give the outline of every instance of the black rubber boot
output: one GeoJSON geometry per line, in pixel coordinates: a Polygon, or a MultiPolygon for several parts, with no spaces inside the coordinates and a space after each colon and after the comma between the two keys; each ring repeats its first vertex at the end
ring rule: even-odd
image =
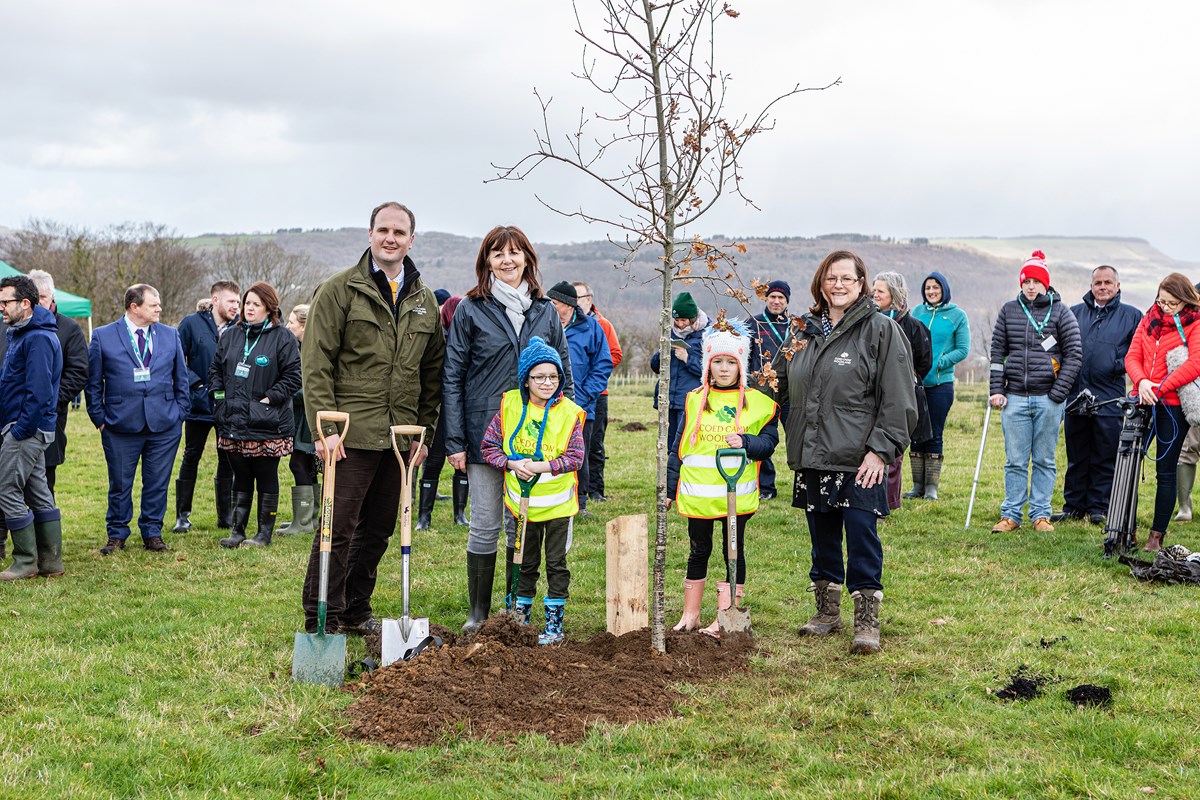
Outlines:
{"type": "Polygon", "coordinates": [[[423,479],[420,485],[418,515],[415,529],[419,531],[429,529],[431,525],[431,517],[436,499],[438,479],[423,479]]]}
{"type": "Polygon", "coordinates": [[[277,528],[277,535],[309,534],[314,531],[315,506],[316,498],[314,485],[293,486],[291,494],[292,504],[292,517],[290,522],[277,528]]]}
{"type": "Polygon", "coordinates": [[[515,599],[516,586],[514,584],[512,575],[515,552],[515,547],[506,547],[505,582],[505,606],[507,610],[512,610],[515,599]]]}
{"type": "Polygon", "coordinates": [[[467,633],[475,633],[490,615],[496,556],[495,552],[484,556],[467,552],[467,573],[469,600],[470,606],[467,620],[462,630],[467,633]]]}
{"type": "Polygon", "coordinates": [[[469,492],[469,483],[466,473],[455,471],[453,475],[452,493],[454,524],[458,526],[468,526],[469,524],[466,514],[466,509],[469,492]]]}
{"type": "Polygon", "coordinates": [[[8,530],[7,527],[0,526],[0,560],[6,559],[6,542],[8,534],[8,530]]]}
{"type": "Polygon", "coordinates": [[[278,494],[258,494],[258,511],[257,518],[258,528],[255,536],[242,542],[240,546],[263,547],[270,546],[276,522],[279,496],[278,494]]]}
{"type": "Polygon", "coordinates": [[[215,492],[215,504],[217,516],[217,529],[229,529],[232,525],[231,511],[233,500],[232,481],[226,481],[214,480],[215,492]]]}
{"type": "Polygon", "coordinates": [[[235,493],[232,498],[233,504],[230,521],[231,533],[229,537],[220,540],[220,546],[227,548],[237,548],[245,539],[245,531],[249,519],[254,497],[253,493],[235,493]]]}
{"type": "Polygon", "coordinates": [[[175,483],[176,493],[176,510],[177,518],[172,531],[178,534],[190,532],[192,526],[190,519],[195,485],[195,481],[185,481],[178,478],[175,483]]]}

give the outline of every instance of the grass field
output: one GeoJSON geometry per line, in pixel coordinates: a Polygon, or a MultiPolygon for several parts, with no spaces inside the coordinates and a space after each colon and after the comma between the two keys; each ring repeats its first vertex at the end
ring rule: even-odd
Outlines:
{"type": "MultiPolygon", "coordinates": [[[[1200,644],[1200,593],[1194,588],[1139,585],[1122,565],[1102,561],[1098,528],[1066,523],[1051,534],[990,535],[1002,494],[1002,440],[994,418],[971,530],[962,530],[983,417],[983,394],[963,388],[951,416],[941,502],[912,502],[881,525],[885,556],[882,655],[851,658],[848,633],[815,643],[794,635],[809,613],[807,535],[802,515],[780,499],[767,504],[748,529],[749,601],[763,651],[748,673],[719,684],[680,687],[678,717],[661,723],[597,728],[579,745],[555,746],[533,736],[514,748],[449,737],[441,746],[400,753],[344,739],[338,733],[350,694],[296,686],[289,677],[294,632],[302,629],[299,597],[309,537],[282,538],[266,551],[219,549],[209,491],[198,490],[195,533],[166,537],[173,550],[157,555],[135,548],[103,558],[106,477],[98,437],[82,413],[71,413],[68,464],[59,471],[67,577],[0,585],[0,798],[650,797],[1025,798],[1037,797],[1186,798],[1200,796],[1200,644]],[[1051,679],[1040,698],[1003,702],[993,695],[1022,664],[1051,679]],[[1065,690],[1083,682],[1108,686],[1114,694],[1110,708],[1077,708],[1063,698],[1065,690]]],[[[415,538],[413,612],[454,628],[465,618],[464,529],[451,526],[449,502],[437,504],[435,530],[415,538]]],[[[593,506],[604,517],[651,508],[653,433],[623,433],[615,420],[609,432],[608,504],[593,506]]],[[[567,632],[575,639],[604,629],[603,524],[599,521],[576,526],[567,632]]],[[[687,533],[677,517],[672,520],[667,582],[671,625],[679,613],[687,533]]],[[[611,417],[652,424],[649,384],[615,389],[611,417]]],[[[399,616],[399,553],[387,553],[375,603],[379,615],[399,616]]],[[[1173,526],[1168,540],[1200,550],[1200,524],[1173,526]]],[[[1148,523],[1153,477],[1142,486],[1142,518],[1148,523]]],[[[202,467],[201,487],[210,487],[212,457],[202,467]]],[[[362,657],[362,642],[351,638],[351,657],[362,657]]]]}

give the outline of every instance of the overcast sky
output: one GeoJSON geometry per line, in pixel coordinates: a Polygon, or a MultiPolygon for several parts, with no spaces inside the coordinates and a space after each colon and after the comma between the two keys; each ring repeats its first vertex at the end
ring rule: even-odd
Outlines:
{"type": "MultiPolygon", "coordinates": [[[[128,220],[161,222],[184,234],[364,225],[371,207],[386,198],[404,201],[416,211],[418,228],[478,236],[495,224],[518,224],[540,242],[602,239],[605,230],[553,215],[535,203],[533,192],[560,201],[604,202],[566,170],[545,169],[523,184],[484,184],[492,162],[512,162],[531,148],[539,111],[532,89],[551,95],[564,124],[599,99],[569,73],[579,65],[580,46],[568,0],[348,1],[344,2],[62,0],[0,3],[0,225],[18,227],[31,216],[94,227],[128,220]]],[[[745,157],[745,190],[762,211],[726,198],[696,233],[748,236],[856,232],[896,237],[1036,234],[1141,236],[1175,258],[1200,261],[1200,110],[1195,42],[1200,6],[1194,2],[1023,0],[800,2],[793,0],[733,0],[742,15],[719,28],[718,64],[733,76],[728,106],[747,113],[791,85],[821,86],[841,77],[842,86],[792,98],[777,109],[776,129],[753,142],[745,157]]],[[[586,25],[598,4],[579,0],[586,25]]]]}

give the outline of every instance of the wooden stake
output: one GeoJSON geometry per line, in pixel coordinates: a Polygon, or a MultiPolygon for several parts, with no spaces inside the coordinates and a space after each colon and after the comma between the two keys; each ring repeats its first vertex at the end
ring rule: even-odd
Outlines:
{"type": "Polygon", "coordinates": [[[649,623],[648,604],[648,516],[643,514],[622,516],[609,521],[606,526],[606,565],[607,631],[617,636],[647,627],[649,623]]]}

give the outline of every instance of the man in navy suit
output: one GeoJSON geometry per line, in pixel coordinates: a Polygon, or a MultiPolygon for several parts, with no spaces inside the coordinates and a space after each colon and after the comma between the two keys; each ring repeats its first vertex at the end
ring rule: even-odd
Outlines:
{"type": "Polygon", "coordinates": [[[138,523],[145,549],[159,552],[169,549],[162,539],[162,526],[167,504],[168,485],[181,436],[181,424],[191,407],[187,366],[176,329],[160,324],[161,302],[157,289],[142,283],[127,288],[124,299],[126,314],[120,319],[95,330],[89,349],[89,377],[86,391],[87,411],[94,424],[100,429],[109,476],[108,509],[106,519],[108,542],[100,551],[104,556],[124,548],[132,515],[132,486],[139,459],[142,466],[141,510],[138,523]]]}

